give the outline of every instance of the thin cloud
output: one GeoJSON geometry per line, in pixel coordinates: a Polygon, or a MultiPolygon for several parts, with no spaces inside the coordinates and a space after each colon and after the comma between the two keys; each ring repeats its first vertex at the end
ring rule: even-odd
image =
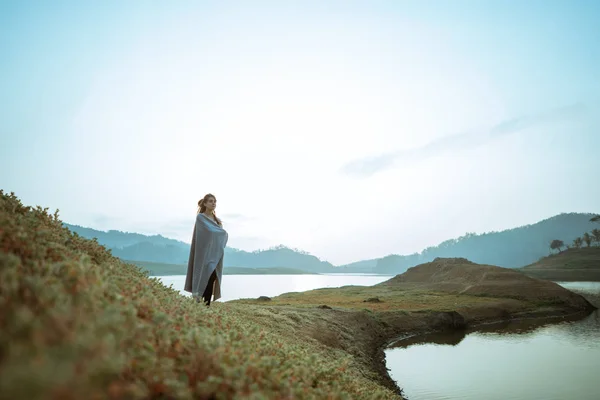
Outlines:
{"type": "Polygon", "coordinates": [[[341,168],[342,173],[349,176],[359,178],[365,178],[395,166],[403,165],[450,151],[480,146],[500,136],[513,134],[523,130],[529,128],[568,119],[579,116],[587,110],[584,104],[578,103],[572,105],[546,111],[538,114],[522,116],[504,121],[484,131],[466,132],[446,136],[415,149],[396,151],[354,160],[348,163],[341,168]]]}

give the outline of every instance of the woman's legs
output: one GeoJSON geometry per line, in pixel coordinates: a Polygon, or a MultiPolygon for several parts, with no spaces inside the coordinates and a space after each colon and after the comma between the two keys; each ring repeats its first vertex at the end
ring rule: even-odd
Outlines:
{"type": "Polygon", "coordinates": [[[208,282],[207,286],[202,297],[207,306],[211,305],[210,304],[213,293],[213,285],[216,278],[216,269],[211,275],[208,282]]]}

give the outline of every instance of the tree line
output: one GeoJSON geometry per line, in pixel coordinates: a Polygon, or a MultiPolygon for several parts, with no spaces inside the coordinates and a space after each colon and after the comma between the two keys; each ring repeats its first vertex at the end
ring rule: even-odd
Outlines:
{"type": "MultiPolygon", "coordinates": [[[[585,243],[586,247],[590,247],[593,245],[600,245],[600,229],[595,228],[589,232],[585,232],[582,236],[575,238],[571,244],[565,244],[562,240],[556,239],[552,240],[550,244],[550,250],[558,250],[559,254],[561,252],[563,247],[567,249],[573,248],[580,249],[585,243]]],[[[595,222],[600,223],[600,215],[596,215],[590,219],[590,222],[595,222]]]]}

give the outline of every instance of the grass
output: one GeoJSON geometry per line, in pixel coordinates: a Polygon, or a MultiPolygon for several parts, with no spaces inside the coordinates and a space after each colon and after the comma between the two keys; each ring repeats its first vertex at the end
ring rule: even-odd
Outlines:
{"type": "MultiPolygon", "coordinates": [[[[187,271],[187,264],[173,264],[144,261],[139,261],[123,260],[123,262],[136,265],[148,272],[150,276],[186,275],[187,271]]],[[[299,269],[283,267],[254,268],[244,267],[224,267],[223,274],[226,275],[250,275],[273,274],[287,275],[290,274],[313,274],[299,269]]]]}
{"type": "MultiPolygon", "coordinates": [[[[271,299],[268,305],[277,306],[312,307],[316,304],[329,306],[347,310],[364,310],[377,312],[398,311],[412,312],[419,311],[451,311],[459,308],[492,306],[498,303],[498,298],[480,296],[453,294],[420,289],[411,289],[407,290],[395,287],[383,286],[348,286],[340,288],[327,288],[301,292],[286,293],[271,299]],[[372,302],[364,301],[376,297],[380,302],[372,302]]],[[[265,304],[255,299],[232,300],[230,303],[255,304],[265,304]]],[[[523,302],[522,307],[524,309],[532,305],[528,302],[523,302]]]]}
{"type": "Polygon", "coordinates": [[[377,382],[377,377],[348,352],[327,345],[313,337],[315,329],[326,324],[326,319],[317,318],[300,310],[283,313],[275,308],[245,304],[225,304],[217,302],[207,308],[163,285],[137,266],[123,263],[95,241],[83,239],[62,226],[57,212],[52,216],[45,208],[24,206],[16,196],[0,192],[0,307],[3,311],[0,315],[0,392],[2,398],[19,399],[294,399],[398,399],[398,395],[377,382]],[[298,331],[305,323],[316,328],[298,331]]]}
{"type": "Polygon", "coordinates": [[[572,248],[559,253],[548,256],[541,259],[535,263],[526,266],[518,270],[527,275],[542,279],[561,281],[600,281],[600,246],[592,246],[578,249],[572,248]]]}

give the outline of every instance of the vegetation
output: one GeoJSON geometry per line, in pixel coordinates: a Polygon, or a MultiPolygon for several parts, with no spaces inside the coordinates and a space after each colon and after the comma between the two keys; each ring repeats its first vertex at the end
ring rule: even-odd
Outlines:
{"type": "Polygon", "coordinates": [[[563,241],[561,240],[556,239],[551,241],[550,248],[552,250],[559,250],[560,253],[561,248],[565,246],[563,241]]]}
{"type": "MultiPolygon", "coordinates": [[[[565,306],[575,309],[585,309],[590,306],[584,299],[552,282],[532,279],[517,271],[500,267],[473,263],[463,258],[439,259],[411,268],[405,273],[373,286],[347,286],[340,288],[326,288],[297,293],[286,293],[272,299],[270,303],[276,305],[310,306],[316,304],[320,304],[347,309],[364,309],[377,312],[385,312],[402,310],[406,312],[441,311],[456,311],[465,315],[475,309],[496,308],[499,304],[515,313],[527,311],[540,307],[565,306]]],[[[260,301],[247,299],[236,301],[244,303],[256,303],[260,301]]]]}
{"type": "MultiPolygon", "coordinates": [[[[572,247],[578,249],[582,247],[584,242],[588,248],[594,244],[600,246],[600,229],[595,228],[588,232],[584,232],[583,235],[575,237],[572,242],[572,245],[565,246],[564,241],[557,239],[555,239],[550,242],[550,250],[559,250],[560,254],[562,246],[568,249],[572,247]]],[[[600,215],[590,218],[589,222],[600,222],[600,215]]]]}
{"type": "Polygon", "coordinates": [[[557,254],[550,255],[520,269],[520,271],[529,276],[555,281],[600,281],[600,246],[582,247],[577,246],[557,254]]]}
{"type": "Polygon", "coordinates": [[[25,207],[14,194],[0,192],[0,332],[0,392],[4,398],[19,399],[176,399],[264,399],[301,399],[308,398],[341,399],[355,398],[392,399],[399,396],[378,384],[377,377],[347,352],[327,346],[317,339],[319,330],[299,331],[293,319],[260,306],[224,304],[217,302],[207,308],[152,279],[137,266],[123,263],[94,240],[87,240],[63,227],[56,213],[50,216],[48,209],[25,207]]]}

